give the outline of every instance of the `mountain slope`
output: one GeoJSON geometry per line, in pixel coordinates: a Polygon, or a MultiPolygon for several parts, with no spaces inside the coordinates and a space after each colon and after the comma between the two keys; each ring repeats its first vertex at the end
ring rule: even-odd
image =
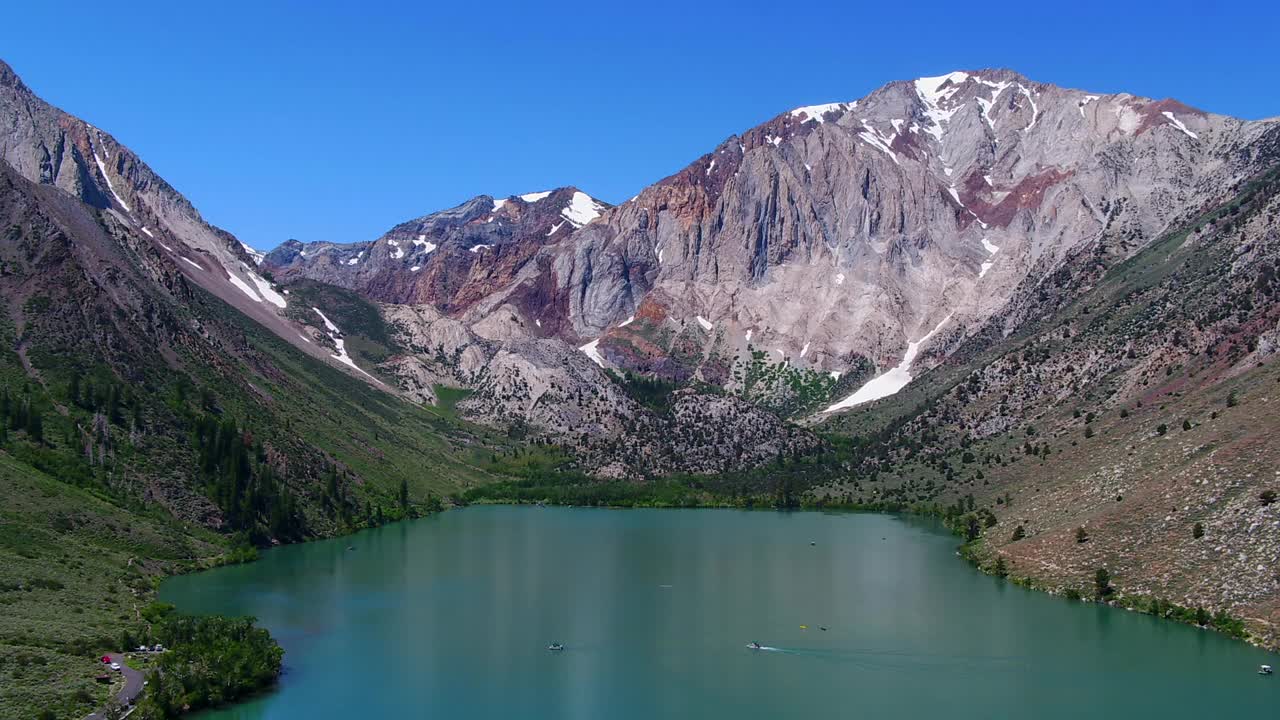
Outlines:
{"type": "MultiPolygon", "coordinates": [[[[821,426],[831,432],[852,435],[862,450],[851,461],[848,475],[814,492],[829,501],[935,503],[988,518],[976,532],[978,557],[1045,588],[1091,594],[1095,570],[1107,568],[1120,602],[1149,612],[1157,600],[1160,614],[1171,613],[1168,603],[1241,617],[1250,634],[1275,647],[1280,616],[1280,508],[1266,494],[1280,491],[1274,467],[1279,455],[1271,399],[1280,377],[1274,357],[1280,345],[1280,169],[1243,184],[1228,202],[1197,215],[1128,260],[1109,262],[1099,246],[1063,271],[1061,285],[1086,289],[1064,303],[1046,292],[1041,315],[1005,339],[1000,317],[901,394],[821,426]]],[[[1280,168],[1280,131],[1259,146],[1259,162],[1280,168]]]]}
{"type": "Polygon", "coordinates": [[[0,157],[9,168],[33,183],[56,188],[90,208],[116,234],[129,237],[127,241],[136,247],[149,246],[189,282],[212,294],[310,355],[328,361],[333,359],[325,349],[301,338],[308,329],[286,321],[281,315],[288,302],[256,269],[256,261],[250,250],[227,232],[207,224],[193,206],[130,150],[103,131],[43,101],[26,87],[9,66],[0,61],[0,157]]]}
{"type": "MultiPolygon", "coordinates": [[[[1095,95],[1034,82],[1008,70],[983,70],[891,83],[860,100],[792,110],[728,140],[684,169],[610,209],[571,188],[496,201],[488,196],[402,224],[377,241],[346,246],[285,244],[263,263],[283,283],[302,277],[342,285],[378,302],[431,306],[443,315],[409,332],[414,346],[439,348],[449,369],[402,352],[381,368],[415,397],[428,401],[437,381],[491,392],[513,382],[508,369],[491,379],[480,372],[491,353],[478,353],[469,333],[520,356],[513,344],[536,338],[561,340],[611,371],[724,391],[784,417],[803,418],[823,408],[844,409],[895,390],[980,332],[1007,335],[1034,317],[1046,282],[1097,251],[1109,262],[1131,256],[1163,232],[1262,169],[1263,147],[1278,123],[1248,122],[1203,112],[1171,100],[1155,101],[1127,95],[1095,95]],[[580,195],[592,211],[567,224],[566,214],[580,195]]],[[[559,438],[584,411],[571,399],[543,396],[548,413],[519,413],[519,419],[559,438]]],[[[577,372],[622,417],[616,392],[577,372]]],[[[503,425],[504,409],[473,404],[477,417],[503,425]]],[[[1069,300],[1079,288],[1066,288],[1058,295],[1069,300]]]]}

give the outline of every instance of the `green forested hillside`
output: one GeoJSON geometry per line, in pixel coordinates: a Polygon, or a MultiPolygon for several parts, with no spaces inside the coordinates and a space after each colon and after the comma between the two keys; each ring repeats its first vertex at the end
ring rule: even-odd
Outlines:
{"type": "Polygon", "coordinates": [[[0,717],[28,717],[32,708],[47,708],[57,717],[79,717],[106,694],[93,680],[93,656],[122,648],[123,633],[137,633],[155,581],[164,574],[253,555],[253,547],[342,533],[420,513],[493,477],[481,464],[508,449],[510,441],[374,387],[295,349],[219,300],[188,283],[147,246],[137,245],[122,228],[51,188],[34,186],[7,170],[0,177],[0,292],[8,310],[0,319],[0,463],[4,502],[0,519],[0,717]]]}

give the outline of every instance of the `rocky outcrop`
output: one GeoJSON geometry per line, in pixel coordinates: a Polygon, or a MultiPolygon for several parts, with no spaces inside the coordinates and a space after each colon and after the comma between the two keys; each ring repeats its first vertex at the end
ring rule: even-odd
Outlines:
{"type": "Polygon", "coordinates": [[[380,365],[415,400],[436,403],[439,385],[472,391],[458,407],[469,419],[525,437],[544,438],[573,450],[577,464],[588,474],[599,477],[636,478],[677,472],[710,473],[751,468],[783,456],[816,451],[821,445],[812,433],[786,424],[776,415],[741,399],[684,391],[666,409],[647,408],[629,394],[624,379],[609,376],[590,356],[558,338],[547,338],[528,331],[516,310],[508,305],[470,326],[429,306],[386,305],[382,311],[403,352],[380,365]]]}

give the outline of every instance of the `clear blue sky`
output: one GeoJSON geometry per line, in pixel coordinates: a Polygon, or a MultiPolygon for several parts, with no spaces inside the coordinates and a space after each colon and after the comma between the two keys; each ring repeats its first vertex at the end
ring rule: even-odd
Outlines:
{"type": "Polygon", "coordinates": [[[714,147],[723,138],[796,106],[857,98],[888,81],[989,66],[1011,67],[1036,80],[1091,90],[1177,98],[1204,109],[1250,118],[1280,116],[1279,12],[1272,3],[1106,2],[879,2],[866,4],[801,2],[502,2],[172,2],[71,3],[50,0],[9,3],[0,26],[0,54],[42,97],[116,135],[189,198],[211,220],[257,248],[269,248],[286,239],[348,241],[372,239],[397,222],[485,193],[503,196],[571,184],[607,201],[620,202],[714,147]]]}

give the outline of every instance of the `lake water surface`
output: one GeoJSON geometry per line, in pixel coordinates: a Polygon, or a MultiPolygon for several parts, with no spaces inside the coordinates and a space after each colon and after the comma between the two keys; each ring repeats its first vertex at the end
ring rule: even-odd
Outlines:
{"type": "Polygon", "coordinates": [[[338,539],[270,550],[258,562],[167,580],[160,596],[185,612],[256,615],[288,651],[280,689],[245,704],[203,715],[202,720],[294,720],[324,718],[757,718],[834,717],[883,718],[1280,718],[1280,678],[1255,675],[1259,663],[1278,664],[1276,656],[1208,632],[1106,607],[1076,603],[1021,589],[975,571],[954,553],[958,541],[928,521],[882,515],[678,510],[610,510],[521,507],[473,507],[338,539]],[[552,640],[566,644],[561,654],[545,649],[552,640]],[[754,640],[774,650],[752,651],[745,644],[754,640]]]}

